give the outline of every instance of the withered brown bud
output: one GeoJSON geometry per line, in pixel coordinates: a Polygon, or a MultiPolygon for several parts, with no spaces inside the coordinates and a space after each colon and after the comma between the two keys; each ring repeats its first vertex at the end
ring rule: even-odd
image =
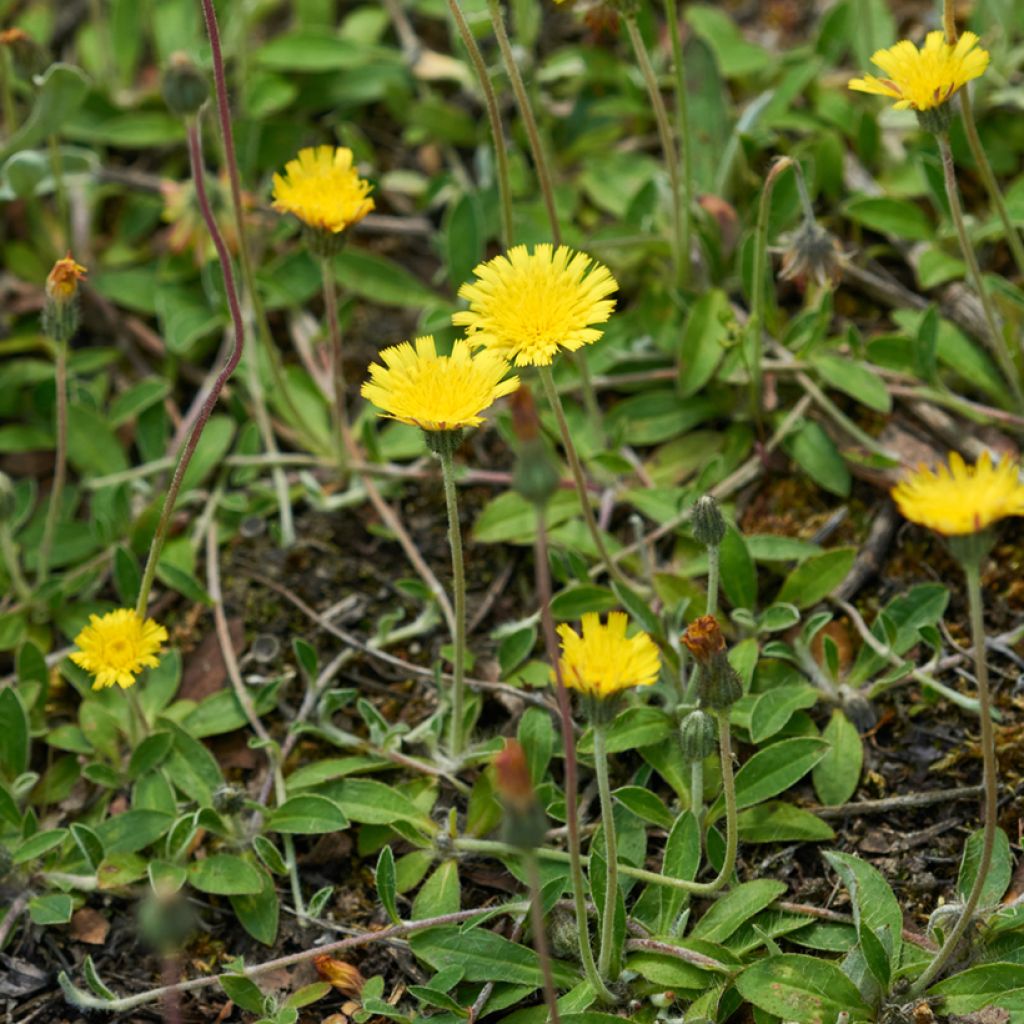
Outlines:
{"type": "Polygon", "coordinates": [[[521,745],[515,740],[507,740],[504,749],[496,755],[494,760],[496,787],[506,810],[502,831],[504,841],[521,849],[535,849],[542,844],[547,828],[547,819],[536,798],[525,753],[521,745]]]}
{"type": "Polygon", "coordinates": [[[511,410],[513,431],[520,442],[529,442],[534,440],[540,435],[540,422],[535,403],[529,387],[522,383],[519,388],[510,395],[508,404],[511,410]]]}
{"type": "Polygon", "coordinates": [[[46,280],[45,289],[46,298],[42,314],[42,324],[44,332],[48,337],[62,344],[68,342],[77,330],[79,322],[78,297],[79,283],[86,278],[86,268],[77,263],[69,252],[66,257],[56,261],[46,280]]]}
{"type": "Polygon", "coordinates": [[[682,636],[682,641],[699,665],[708,665],[717,654],[725,652],[726,647],[724,638],[716,618],[712,615],[704,615],[691,622],[682,636]]]}
{"type": "Polygon", "coordinates": [[[313,964],[322,979],[344,994],[354,999],[359,999],[365,984],[365,979],[357,968],[342,960],[334,958],[327,954],[321,954],[313,957],[313,964]]]}
{"type": "Polygon", "coordinates": [[[789,238],[782,255],[780,278],[804,284],[812,280],[822,287],[828,284],[834,287],[841,279],[844,256],[838,239],[813,220],[806,220],[789,238]]]}

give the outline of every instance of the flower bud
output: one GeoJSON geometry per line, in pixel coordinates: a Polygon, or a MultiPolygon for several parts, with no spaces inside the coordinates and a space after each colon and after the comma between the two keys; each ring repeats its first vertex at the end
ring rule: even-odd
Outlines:
{"type": "Polygon", "coordinates": [[[7,474],[0,471],[0,525],[10,523],[16,513],[16,498],[13,481],[7,474]]]}
{"type": "Polygon", "coordinates": [[[828,284],[834,287],[841,277],[844,258],[838,239],[812,219],[805,219],[800,228],[791,235],[782,256],[780,278],[804,284],[812,280],[822,287],[828,284]]]}
{"type": "Polygon", "coordinates": [[[546,817],[536,798],[524,750],[517,740],[507,740],[504,749],[496,755],[494,762],[497,790],[507,813],[503,823],[503,837],[505,842],[522,849],[534,849],[542,844],[547,828],[546,817]]]}
{"type": "Polygon", "coordinates": [[[706,546],[712,546],[716,547],[721,544],[726,532],[726,524],[715,498],[710,495],[704,495],[694,504],[692,512],[692,523],[694,536],[698,542],[706,546]]]}
{"type": "Polygon", "coordinates": [[[681,639],[699,665],[708,665],[714,657],[726,650],[725,641],[716,618],[712,615],[705,615],[699,617],[689,624],[681,639]]]}
{"type": "Polygon", "coordinates": [[[192,62],[187,54],[179,51],[171,55],[168,66],[164,71],[161,86],[165,102],[172,113],[184,117],[196,114],[207,100],[209,93],[209,87],[205,76],[192,62]]]}
{"type": "Polygon", "coordinates": [[[313,964],[322,979],[344,994],[354,999],[359,999],[365,984],[365,979],[356,967],[342,960],[332,957],[327,954],[321,954],[313,957],[313,964]]]}
{"type": "Polygon", "coordinates": [[[558,490],[561,478],[558,468],[545,440],[539,437],[531,441],[525,442],[519,448],[512,476],[512,487],[524,498],[536,506],[545,506],[558,490]]]}
{"type": "Polygon", "coordinates": [[[743,696],[743,685],[739,675],[729,662],[724,650],[711,657],[709,664],[699,666],[697,682],[698,694],[702,705],[715,711],[725,711],[743,696]]]}
{"type": "Polygon", "coordinates": [[[48,66],[48,60],[41,46],[21,28],[13,27],[0,32],[0,46],[4,47],[10,55],[15,72],[22,78],[29,78],[42,72],[48,66]]]}
{"type": "Polygon", "coordinates": [[[69,252],[66,257],[56,261],[47,278],[45,286],[46,297],[42,315],[42,324],[44,332],[49,338],[62,344],[70,341],[78,327],[79,321],[78,298],[78,285],[86,276],[86,268],[76,263],[69,252]]]}
{"type": "Polygon", "coordinates": [[[680,725],[680,740],[684,761],[690,764],[701,761],[713,753],[717,745],[717,728],[714,718],[705,711],[699,709],[693,711],[685,717],[680,725]]]}

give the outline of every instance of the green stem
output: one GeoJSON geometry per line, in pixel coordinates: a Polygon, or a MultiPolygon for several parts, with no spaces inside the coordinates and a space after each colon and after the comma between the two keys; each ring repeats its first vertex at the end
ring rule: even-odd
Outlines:
{"type": "Polygon", "coordinates": [[[708,562],[706,615],[716,615],[718,607],[718,597],[720,573],[720,556],[718,544],[708,544],[707,548],[708,562]]]}
{"type": "Polygon", "coordinates": [[[18,549],[12,537],[9,525],[5,522],[0,522],[0,554],[12,586],[20,601],[27,605],[32,601],[32,591],[21,569],[18,549]]]}
{"type": "Polygon", "coordinates": [[[550,1024],[560,1024],[560,1016],[557,1003],[557,992],[554,981],[550,951],[545,928],[543,902],[538,858],[534,850],[524,851],[523,858],[530,894],[530,908],[534,947],[538,957],[543,977],[545,999],[548,1010],[550,1024]]]}
{"type": "Polygon", "coordinates": [[[343,466],[348,462],[348,446],[346,439],[349,429],[346,402],[346,384],[343,362],[343,349],[338,310],[336,285],[333,278],[331,260],[325,256],[321,261],[322,284],[330,345],[333,388],[334,410],[339,442],[339,457],[343,466]]]}
{"type": "Polygon", "coordinates": [[[1,137],[9,137],[13,135],[16,129],[16,115],[13,94],[13,68],[7,46],[0,46],[0,112],[3,118],[1,137]]]}
{"type": "Polygon", "coordinates": [[[141,736],[134,735],[136,729],[131,729],[133,743],[137,745],[140,741],[150,735],[150,727],[136,689],[133,685],[127,691],[130,720],[137,722],[141,736]]]}
{"type": "Polygon", "coordinates": [[[483,57],[465,17],[458,0],[448,0],[448,5],[460,37],[472,63],[483,94],[495,152],[498,189],[501,214],[502,236],[502,247],[507,250],[513,243],[514,236],[508,154],[497,98],[483,57]]]}
{"type": "Polygon", "coordinates": [[[967,232],[960,200],[954,160],[947,133],[938,134],[938,141],[942,158],[945,186],[952,217],[972,284],[982,305],[990,340],[990,347],[997,360],[1011,390],[1018,408],[1024,408],[1024,400],[1016,367],[1012,358],[1004,335],[998,324],[989,295],[984,285],[979,264],[967,232]]]}
{"type": "Polygon", "coordinates": [[[691,210],[693,197],[692,146],[690,137],[688,99],[685,64],[676,0],[664,0],[664,5],[672,49],[675,84],[678,148],[680,156],[680,172],[682,192],[681,243],[682,262],[679,268],[681,285],[685,287],[690,283],[691,269],[691,210]]]}
{"type": "MultiPolygon", "coordinates": [[[[615,999],[605,984],[595,962],[591,945],[586,897],[586,883],[583,871],[584,859],[581,850],[578,804],[578,765],[570,700],[561,672],[558,646],[551,609],[552,592],[544,506],[538,505],[536,510],[535,577],[545,649],[554,671],[560,725],[564,754],[564,788],[565,792],[568,851],[552,851],[560,855],[555,858],[569,863],[581,960],[586,980],[603,1003],[613,1004],[615,999]]],[[[538,856],[547,856],[543,849],[536,851],[538,856]]]]}
{"type": "Polygon", "coordinates": [[[453,678],[451,694],[451,712],[449,745],[451,757],[458,759],[463,749],[464,692],[464,671],[466,636],[466,591],[460,521],[452,451],[446,448],[439,453],[449,525],[449,539],[452,557],[454,622],[453,641],[453,678]]]}
{"type": "Polygon", "coordinates": [[[726,849],[724,862],[718,876],[698,891],[706,894],[715,892],[726,884],[734,871],[738,849],[738,814],[732,758],[731,737],[728,711],[718,711],[717,715],[719,730],[719,744],[723,792],[726,812],[726,849]]]}
{"type": "Polygon", "coordinates": [[[917,998],[938,977],[953,954],[971,923],[982,896],[994,849],[998,810],[997,801],[997,765],[994,730],[992,722],[979,558],[975,557],[964,564],[970,612],[970,618],[980,711],[981,742],[983,757],[984,811],[983,845],[974,881],[959,918],[931,963],[913,984],[908,994],[908,998],[917,998]]]}
{"type": "Polygon", "coordinates": [[[586,524],[602,561],[610,577],[621,585],[629,587],[629,582],[611,557],[597,523],[590,503],[588,489],[582,465],[572,438],[564,410],[549,367],[542,366],[538,368],[543,388],[556,418],[568,461],[571,469],[586,524]]]}
{"type": "Polygon", "coordinates": [[[65,246],[71,246],[71,231],[70,212],[67,188],[63,172],[63,163],[57,135],[49,135],[47,142],[51,172],[54,182],[54,189],[59,223],[64,234],[65,246]]]}
{"type": "Polygon", "coordinates": [[[689,262],[688,250],[684,249],[683,222],[678,153],[673,139],[669,118],[662,94],[641,33],[637,24],[635,14],[628,12],[623,15],[627,30],[648,94],[655,117],[659,138],[669,177],[672,203],[672,240],[673,260],[677,282],[684,282],[686,275],[684,264],[689,262]]]}
{"type": "Polygon", "coordinates": [[[68,411],[67,391],[68,385],[67,376],[68,340],[55,340],[56,436],[54,476],[38,555],[37,574],[37,585],[43,584],[48,576],[50,556],[67,474],[67,427],[68,411]]]}
{"type": "Polygon", "coordinates": [[[618,901],[617,839],[614,821],[614,810],[609,782],[605,726],[595,723],[593,729],[594,757],[605,843],[605,855],[607,868],[604,907],[603,907],[598,969],[603,978],[613,982],[617,977],[620,967],[620,956],[615,944],[615,920],[618,901]]]}
{"type": "Polygon", "coordinates": [[[698,759],[691,763],[691,781],[690,788],[691,810],[697,821],[698,827],[702,832],[702,827],[704,815],[703,790],[704,773],[702,760],[698,759]]]}

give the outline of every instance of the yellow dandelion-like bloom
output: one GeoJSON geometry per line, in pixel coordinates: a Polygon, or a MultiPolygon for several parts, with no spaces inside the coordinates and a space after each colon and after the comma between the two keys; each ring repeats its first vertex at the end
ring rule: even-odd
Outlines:
{"type": "Polygon", "coordinates": [[[1017,460],[1005,459],[994,465],[988,452],[984,452],[976,465],[968,466],[958,453],[952,452],[947,464],[933,470],[923,465],[893,488],[891,493],[904,517],[946,536],[975,534],[1004,517],[1024,515],[1024,486],[1020,478],[1020,468],[1017,460]]]}
{"type": "Polygon", "coordinates": [[[560,349],[576,350],[597,340],[603,332],[591,326],[608,321],[616,302],[608,297],[617,290],[617,284],[609,270],[586,255],[562,245],[556,249],[550,244],[540,244],[531,253],[525,245],[516,246],[503,254],[474,268],[475,280],[460,287],[459,296],[469,301],[469,308],[453,315],[453,324],[466,327],[469,340],[510,360],[517,365],[549,365],[560,349]]]}
{"type": "Polygon", "coordinates": [[[566,686],[591,697],[608,698],[630,687],[651,685],[657,680],[660,669],[660,657],[656,646],[648,634],[641,631],[627,638],[628,616],[621,612],[610,612],[606,624],[602,624],[598,613],[587,613],[582,616],[582,637],[566,624],[558,626],[562,649],[560,668],[563,681],[566,686]]]}
{"type": "Polygon", "coordinates": [[[438,355],[432,335],[415,339],[415,347],[408,342],[383,349],[380,355],[384,365],[370,364],[370,380],[363,383],[360,394],[383,411],[381,415],[431,431],[450,431],[477,426],[484,421],[481,413],[499,398],[517,390],[519,377],[504,378],[510,366],[505,359],[492,352],[474,353],[465,338],[455,342],[450,356],[438,355]]]}
{"type": "Polygon", "coordinates": [[[158,665],[161,646],[168,638],[166,629],[151,619],[143,619],[135,610],[122,608],[101,616],[91,614],[89,625],[83,628],[74,641],[79,648],[70,655],[72,662],[94,675],[93,690],[116,685],[127,689],[135,683],[137,675],[145,668],[153,668],[158,665]]]}
{"type": "Polygon", "coordinates": [[[927,36],[924,46],[920,49],[906,39],[889,48],[877,51],[870,60],[886,74],[882,78],[870,75],[849,80],[849,89],[888,97],[896,100],[895,108],[926,111],[940,106],[969,81],[981,76],[989,66],[990,54],[978,46],[979,37],[971,32],[964,32],[955,45],[949,45],[942,31],[932,31],[927,36]]]}
{"type": "Polygon", "coordinates": [[[286,163],[284,175],[273,175],[273,208],[280,212],[292,214],[309,227],[337,234],[366,216],[376,206],[369,195],[371,184],[361,178],[353,165],[353,154],[349,148],[322,146],[301,149],[296,158],[286,163]]]}

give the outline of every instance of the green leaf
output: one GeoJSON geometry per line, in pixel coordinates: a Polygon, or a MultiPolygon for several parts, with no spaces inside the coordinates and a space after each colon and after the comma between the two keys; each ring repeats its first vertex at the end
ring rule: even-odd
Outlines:
{"type": "Polygon", "coordinates": [[[151,887],[158,899],[167,899],[179,891],[187,880],[188,874],[186,868],[182,865],[163,860],[153,860],[149,862],[147,871],[151,887]]]}
{"type": "MultiPolygon", "coordinates": [[[[664,741],[674,730],[673,720],[662,709],[651,705],[638,705],[628,708],[616,717],[611,725],[607,727],[606,746],[608,753],[617,753],[635,749],[646,748],[664,741]]],[[[579,745],[580,752],[588,754],[593,753],[593,737],[589,731],[582,739],[579,745]]]]}
{"type": "MultiPolygon", "coordinates": [[[[796,737],[777,742],[755,753],[740,769],[735,778],[737,806],[743,809],[782,793],[801,778],[817,764],[827,751],[827,744],[818,737],[796,737]]],[[[724,804],[720,796],[709,811],[708,820],[713,821],[723,812],[724,804]]]]}
{"type": "Polygon", "coordinates": [[[885,878],[875,867],[856,857],[835,851],[827,851],[824,857],[841,878],[850,895],[853,906],[855,922],[859,929],[866,927],[877,933],[884,927],[892,938],[892,959],[898,963],[902,944],[903,913],[899,903],[885,878]]]}
{"type": "Polygon", "coordinates": [[[787,435],[783,442],[783,447],[798,465],[820,486],[839,497],[848,497],[851,485],[851,477],[844,461],[830,437],[818,423],[812,420],[805,420],[797,430],[787,435]]]}
{"type": "Polygon", "coordinates": [[[869,1019],[870,1013],[855,985],[834,963],[814,957],[800,954],[785,954],[760,960],[742,973],[736,980],[736,986],[741,995],[756,1007],[798,1024],[834,1024],[839,1014],[849,1014],[854,1021],[869,1019]]]}
{"type": "Polygon", "coordinates": [[[412,913],[412,920],[420,920],[456,912],[461,909],[461,892],[457,860],[444,860],[422,885],[413,902],[412,913]]]}
{"type": "Polygon", "coordinates": [[[224,415],[210,417],[203,430],[191,461],[183,477],[180,494],[184,495],[201,484],[214,470],[219,469],[229,451],[235,435],[235,423],[231,417],[224,415]]]}
{"type": "Polygon", "coordinates": [[[337,782],[323,784],[320,792],[336,803],[350,820],[367,824],[390,825],[396,822],[407,822],[430,832],[436,831],[436,826],[406,795],[391,787],[371,779],[345,779],[337,782]]]}
{"type": "Polygon", "coordinates": [[[765,909],[786,892],[786,883],[769,879],[760,879],[739,885],[715,902],[699,921],[690,933],[692,937],[720,943],[726,940],[746,921],[765,909]]]}
{"type": "Polygon", "coordinates": [[[188,876],[190,884],[201,892],[217,895],[239,895],[260,893],[263,888],[263,873],[242,858],[229,854],[214,854],[189,865],[188,876]]]}
{"type": "Polygon", "coordinates": [[[749,727],[752,741],[759,744],[777,733],[783,728],[796,711],[812,707],[817,703],[820,694],[816,688],[806,684],[795,684],[774,687],[757,696],[751,712],[749,727]]]}
{"type": "Polygon", "coordinates": [[[108,854],[135,853],[145,848],[167,832],[173,823],[172,816],[153,810],[137,810],[133,809],[106,819],[96,826],[96,833],[108,854]]]}
{"type": "Polygon", "coordinates": [[[103,860],[97,869],[97,880],[100,890],[108,890],[119,889],[131,884],[147,876],[147,860],[135,853],[111,854],[103,860]]]}
{"type": "Polygon", "coordinates": [[[891,412],[892,399],[883,381],[873,370],[862,364],[825,351],[812,357],[812,364],[826,384],[846,394],[870,408],[883,413],[891,412]]]}
{"type": "Polygon", "coordinates": [[[860,778],[863,761],[863,747],[858,731],[841,710],[835,709],[832,713],[830,720],[823,733],[823,738],[829,745],[828,751],[813,769],[812,778],[816,793],[823,804],[830,806],[838,806],[850,800],[857,788],[860,778]]]}
{"type": "Polygon", "coordinates": [[[383,305],[417,308],[435,307],[443,303],[441,297],[426,287],[400,264],[365,250],[349,248],[339,253],[334,259],[334,269],[337,282],[348,292],[383,305]]]}
{"type": "Polygon", "coordinates": [[[669,829],[673,826],[675,819],[673,815],[658,796],[649,790],[639,786],[623,786],[613,792],[613,797],[638,817],[647,822],[662,828],[669,829]]]}
{"type": "Polygon", "coordinates": [[[264,997],[258,986],[250,979],[242,975],[225,974],[219,976],[218,980],[228,997],[241,1008],[252,1013],[262,1013],[264,1006],[264,997]]]}
{"type": "Polygon", "coordinates": [[[859,196],[847,201],[843,207],[845,214],[856,223],[875,231],[900,240],[929,241],[934,235],[933,225],[922,209],[911,201],[883,196],[859,196]]]}
{"type": "Polygon", "coordinates": [[[29,722],[27,713],[18,694],[14,688],[8,686],[0,691],[0,734],[3,738],[0,748],[0,771],[12,781],[28,769],[29,761],[29,722]]]}
{"type": "Polygon", "coordinates": [[[556,619],[567,621],[579,620],[586,612],[604,612],[618,607],[619,602],[615,595],[605,587],[592,584],[574,584],[559,592],[552,600],[550,606],[552,614],[556,619]]]}
{"type": "Polygon", "coordinates": [[[265,827],[269,831],[293,834],[317,834],[335,832],[347,829],[349,822],[345,815],[335,803],[325,797],[312,794],[305,794],[288,798],[268,816],[265,827]]]}
{"type": "Polygon", "coordinates": [[[44,926],[66,924],[71,920],[73,908],[73,902],[70,895],[62,893],[50,893],[34,897],[29,901],[28,908],[31,919],[35,924],[44,926]]]}
{"type": "Polygon", "coordinates": [[[929,989],[924,995],[928,998],[941,998],[944,1012],[958,1015],[971,1014],[996,1007],[1012,1011],[1024,1011],[1024,965],[1012,963],[992,963],[972,967],[940,982],[929,989]]]}
{"type": "Polygon", "coordinates": [[[396,901],[396,875],[394,855],[390,845],[386,845],[382,849],[377,862],[375,873],[375,882],[379,899],[392,922],[396,924],[400,922],[396,901]]]}
{"type": "Polygon", "coordinates": [[[738,816],[738,834],[741,841],[749,843],[768,843],[802,841],[829,841],[835,839],[835,833],[829,825],[811,812],[784,801],[769,801],[743,811],[738,816]]]}
{"type": "MultiPolygon", "coordinates": [[[[992,858],[980,896],[979,906],[984,908],[997,905],[1010,885],[1013,872],[1013,858],[1008,837],[1000,827],[995,830],[995,841],[992,858]]],[[[957,890],[961,900],[965,901],[976,880],[981,858],[984,839],[984,830],[976,830],[968,838],[964,846],[957,884],[957,890]]]]}
{"type": "Polygon", "coordinates": [[[853,565],[858,550],[853,547],[832,549],[801,563],[785,580],[776,601],[792,603],[803,610],[824,599],[845,579],[853,565]]]}
{"type": "Polygon", "coordinates": [[[691,308],[683,332],[679,356],[680,367],[678,385],[680,397],[686,398],[700,391],[712,377],[730,341],[735,322],[727,293],[714,289],[703,294],[691,308]]]}
{"type": "Polygon", "coordinates": [[[323,32],[298,31],[279,35],[258,49],[253,56],[255,62],[266,68],[282,71],[315,72],[341,71],[362,68],[372,64],[401,62],[396,51],[355,41],[323,32]]]}
{"type": "Polygon", "coordinates": [[[757,603],[757,575],[754,562],[747,548],[744,537],[736,528],[730,525],[727,530],[719,550],[721,587],[733,607],[753,609],[757,603]]]}
{"type": "Polygon", "coordinates": [[[15,865],[19,865],[41,857],[61,845],[69,833],[66,828],[56,828],[35,833],[23,841],[20,846],[16,848],[11,858],[11,862],[15,865]]]}
{"type": "Polygon", "coordinates": [[[260,878],[261,887],[258,892],[230,895],[230,902],[239,921],[250,935],[258,941],[268,946],[273,946],[277,937],[279,918],[279,900],[272,876],[266,870],[254,869],[260,878]]]}
{"type": "Polygon", "coordinates": [[[79,68],[63,63],[54,63],[44,72],[31,112],[18,130],[8,138],[5,145],[0,148],[0,164],[16,152],[34,147],[38,143],[59,133],[64,124],[75,114],[85,99],[89,86],[89,79],[79,68]]]}

